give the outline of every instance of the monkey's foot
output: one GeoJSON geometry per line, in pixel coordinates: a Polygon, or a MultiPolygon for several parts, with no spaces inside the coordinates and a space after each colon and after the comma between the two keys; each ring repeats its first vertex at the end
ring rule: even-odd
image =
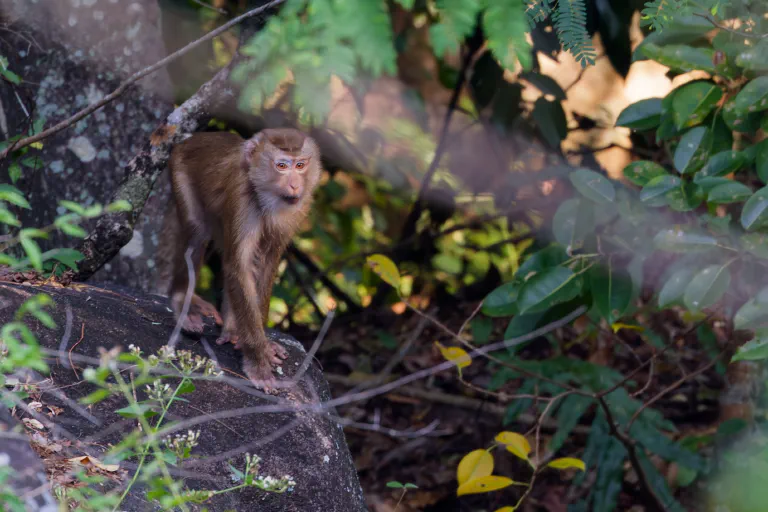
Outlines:
{"type": "Polygon", "coordinates": [[[223,325],[223,320],[215,306],[197,295],[194,295],[192,299],[190,310],[204,317],[213,317],[214,320],[217,326],[223,325]]]}
{"type": "Polygon", "coordinates": [[[181,325],[181,330],[191,333],[202,333],[204,325],[203,322],[203,318],[199,314],[190,312],[187,315],[181,325]]]}
{"type": "Polygon", "coordinates": [[[270,363],[274,366],[280,365],[289,355],[286,349],[281,345],[275,342],[269,342],[266,349],[267,357],[270,363]]]}
{"type": "Polygon", "coordinates": [[[275,390],[277,381],[273,373],[271,364],[264,359],[257,361],[251,361],[247,359],[244,359],[243,366],[243,371],[255,387],[261,389],[267,393],[271,393],[275,390]]]}
{"type": "Polygon", "coordinates": [[[233,332],[227,331],[223,331],[220,336],[216,340],[217,345],[222,345],[228,343],[232,343],[235,349],[240,349],[241,347],[239,343],[239,336],[233,332]]]}

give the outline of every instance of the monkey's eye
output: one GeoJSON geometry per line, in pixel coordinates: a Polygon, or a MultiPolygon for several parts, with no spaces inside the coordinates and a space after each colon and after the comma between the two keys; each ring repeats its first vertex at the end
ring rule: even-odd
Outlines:
{"type": "Polygon", "coordinates": [[[296,164],[296,168],[298,169],[302,169],[305,165],[305,163],[303,162],[299,162],[296,164]]]}
{"type": "Polygon", "coordinates": [[[287,169],[288,166],[287,165],[285,162],[278,162],[276,165],[278,169],[287,169]]]}

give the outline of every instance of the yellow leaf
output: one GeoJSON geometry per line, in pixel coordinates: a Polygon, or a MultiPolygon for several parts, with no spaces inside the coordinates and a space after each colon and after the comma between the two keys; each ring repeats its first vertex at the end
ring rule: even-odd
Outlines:
{"type": "Polygon", "coordinates": [[[506,446],[507,451],[524,460],[528,460],[528,455],[530,454],[531,448],[529,443],[525,437],[520,434],[507,431],[505,431],[498,434],[495,438],[496,441],[506,446]]]}
{"type": "Polygon", "coordinates": [[[30,146],[35,149],[43,149],[43,143],[39,142],[33,142],[35,143],[31,143],[30,146]]]}
{"type": "Polygon", "coordinates": [[[478,449],[466,454],[459,463],[457,470],[457,481],[460,486],[471,480],[491,475],[494,467],[494,461],[492,456],[486,449],[478,449]]]}
{"type": "Polygon", "coordinates": [[[485,493],[505,488],[515,483],[511,478],[500,476],[491,475],[473,479],[459,486],[457,492],[457,496],[469,494],[485,493]]]}
{"type": "Polygon", "coordinates": [[[385,256],[380,254],[368,256],[366,260],[368,264],[377,275],[383,280],[395,288],[399,293],[400,281],[400,274],[398,269],[394,262],[385,256]]]}
{"type": "Polygon", "coordinates": [[[514,512],[516,509],[516,507],[512,506],[507,506],[500,508],[493,512],[514,512]]]}
{"type": "Polygon", "coordinates": [[[456,363],[459,368],[463,368],[469,366],[471,363],[471,358],[467,352],[461,348],[457,347],[446,347],[438,342],[435,342],[443,356],[448,360],[456,363]]]}
{"type": "Polygon", "coordinates": [[[640,332],[644,332],[644,327],[632,325],[616,322],[611,325],[613,332],[617,333],[620,329],[633,330],[640,332]]]}
{"type": "Polygon", "coordinates": [[[565,457],[567,458],[559,458],[552,461],[547,464],[547,466],[557,469],[563,470],[565,469],[576,468],[585,471],[585,464],[582,460],[575,458],[565,457]]]}

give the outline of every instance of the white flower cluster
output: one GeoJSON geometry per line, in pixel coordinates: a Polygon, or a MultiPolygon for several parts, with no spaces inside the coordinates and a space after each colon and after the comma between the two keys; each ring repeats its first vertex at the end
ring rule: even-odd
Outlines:
{"type": "Polygon", "coordinates": [[[180,459],[184,459],[188,457],[192,449],[198,445],[200,430],[196,431],[188,430],[187,434],[177,434],[174,436],[169,436],[163,439],[163,444],[177,455],[180,459]]]}
{"type": "Polygon", "coordinates": [[[166,399],[170,399],[173,393],[173,391],[169,384],[164,384],[158,379],[153,382],[152,386],[147,385],[146,389],[150,399],[155,400],[163,403],[166,399]]]}

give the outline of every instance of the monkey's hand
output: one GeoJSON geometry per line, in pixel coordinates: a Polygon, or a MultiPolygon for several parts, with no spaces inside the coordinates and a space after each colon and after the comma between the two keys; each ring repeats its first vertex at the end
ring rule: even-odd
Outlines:
{"type": "Polygon", "coordinates": [[[216,340],[217,345],[222,345],[228,343],[232,343],[235,349],[240,349],[239,337],[234,331],[224,330],[221,334],[216,340]]]}
{"type": "Polygon", "coordinates": [[[214,305],[195,294],[192,299],[190,311],[197,313],[201,316],[206,317],[212,317],[217,325],[222,326],[223,322],[222,318],[214,305]]]}

